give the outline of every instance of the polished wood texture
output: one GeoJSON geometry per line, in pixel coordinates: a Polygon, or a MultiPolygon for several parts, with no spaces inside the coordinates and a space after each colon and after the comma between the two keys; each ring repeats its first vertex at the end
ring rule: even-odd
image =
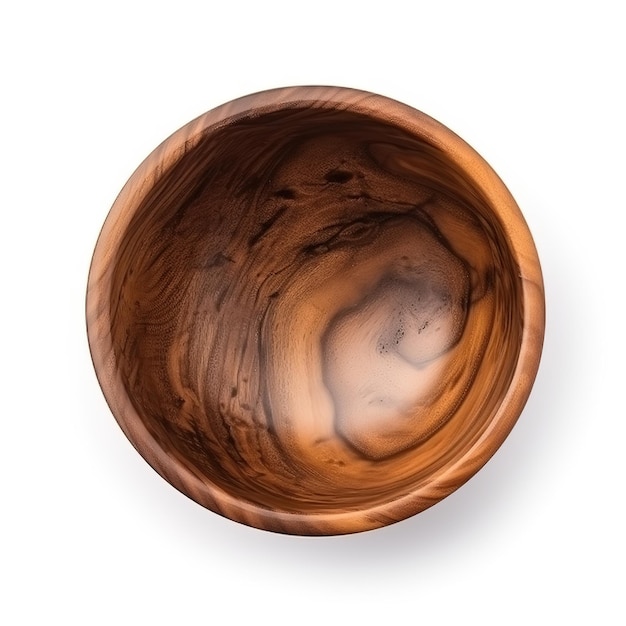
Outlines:
{"type": "Polygon", "coordinates": [[[499,447],[521,412],[537,371],[544,329],[544,300],[540,266],[531,236],[516,203],[490,167],[462,140],[425,114],[380,96],[348,89],[299,87],[259,93],[228,103],[188,124],[155,150],[128,181],[107,218],[94,253],[87,294],[88,335],[97,376],[114,415],[133,445],[164,478],[202,505],[229,518],[264,529],[297,534],[340,534],[375,528],[406,518],[441,500],[471,477],[499,447]]]}

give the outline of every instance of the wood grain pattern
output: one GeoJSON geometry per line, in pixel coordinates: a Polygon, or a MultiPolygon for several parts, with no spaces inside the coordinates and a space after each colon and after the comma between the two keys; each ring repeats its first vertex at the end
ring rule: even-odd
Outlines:
{"type": "Polygon", "coordinates": [[[304,534],[338,534],[372,529],[406,518],[432,505],[464,483],[491,457],[512,428],[526,401],[538,367],[544,328],[544,299],[540,267],[530,233],[514,200],[488,165],[456,135],[422,113],[382,96],[340,88],[302,87],[263,92],[227,104],[186,125],[155,150],[129,180],[107,218],[94,253],[87,292],[88,335],[97,376],[113,413],[133,445],[162,476],[203,506],[237,521],[273,531],[304,534]]]}

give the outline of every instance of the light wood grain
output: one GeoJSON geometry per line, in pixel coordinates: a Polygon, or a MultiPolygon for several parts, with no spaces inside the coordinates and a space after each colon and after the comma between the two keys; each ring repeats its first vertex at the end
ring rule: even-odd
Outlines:
{"type": "Polygon", "coordinates": [[[234,520],[273,531],[304,534],[337,534],[373,529],[418,513],[458,488],[490,458],[515,424],[529,393],[538,367],[544,330],[544,296],[539,262],[530,233],[512,196],[484,160],[449,130],[422,113],[381,96],[340,88],[300,87],[260,93],[223,105],[185,126],[154,151],[129,180],[108,215],[94,253],[87,292],[88,335],[97,376],[114,415],[133,445],[164,478],[202,505],[234,520]]]}

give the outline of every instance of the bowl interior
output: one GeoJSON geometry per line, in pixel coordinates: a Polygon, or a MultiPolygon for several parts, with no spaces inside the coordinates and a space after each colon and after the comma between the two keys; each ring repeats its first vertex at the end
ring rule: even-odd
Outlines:
{"type": "Polygon", "coordinates": [[[166,455],[199,481],[255,508],[310,515],[363,510],[392,502],[419,488],[472,448],[489,427],[509,389],[519,357],[524,325],[523,293],[518,264],[497,209],[474,179],[434,142],[386,119],[339,107],[291,106],[243,116],[207,130],[144,190],[130,220],[111,245],[110,288],[101,298],[108,310],[113,357],[122,390],[148,433],[166,455]]]}

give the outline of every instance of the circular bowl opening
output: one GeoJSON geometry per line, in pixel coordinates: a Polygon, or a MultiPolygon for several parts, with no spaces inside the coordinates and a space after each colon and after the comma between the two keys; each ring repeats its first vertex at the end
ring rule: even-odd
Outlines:
{"type": "Polygon", "coordinates": [[[442,499],[469,479],[497,450],[520,414],[537,372],[544,329],[544,301],[540,268],[533,242],[519,209],[499,178],[476,152],[444,126],[412,108],[374,94],[339,88],[297,87],[254,94],[219,107],[182,128],[156,149],[130,178],[108,215],[94,252],[87,294],[88,337],[97,376],[114,415],[133,445],[164,478],[200,504],[231,519],[268,530],[298,534],[340,534],[376,528],[413,515],[442,499]]]}

